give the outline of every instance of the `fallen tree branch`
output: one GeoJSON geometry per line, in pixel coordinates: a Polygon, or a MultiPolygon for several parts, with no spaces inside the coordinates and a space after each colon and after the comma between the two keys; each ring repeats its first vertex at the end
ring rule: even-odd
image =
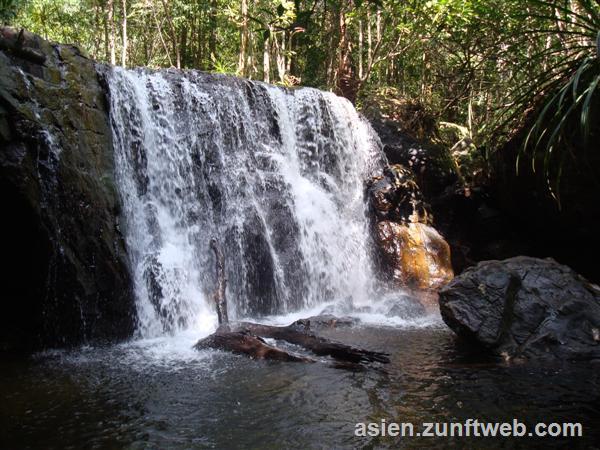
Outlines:
{"type": "Polygon", "coordinates": [[[215,292],[212,297],[216,305],[219,323],[219,327],[215,333],[201,340],[193,347],[198,350],[213,349],[229,351],[233,353],[247,355],[253,358],[308,363],[316,362],[314,359],[294,354],[266,343],[264,339],[273,339],[290,343],[304,348],[319,356],[328,356],[344,363],[336,363],[336,367],[354,369],[363,363],[390,363],[389,355],[385,353],[367,350],[328,340],[312,333],[311,324],[328,327],[345,326],[353,324],[354,320],[345,318],[341,319],[331,316],[320,316],[299,320],[287,326],[273,326],[248,322],[230,323],[228,319],[226,296],[225,297],[226,281],[224,271],[224,259],[219,245],[216,239],[211,239],[211,246],[216,258],[216,266],[217,284],[215,292]]]}
{"type": "Polygon", "coordinates": [[[319,356],[329,356],[339,360],[355,363],[369,363],[373,362],[388,363],[390,362],[388,355],[384,353],[366,350],[331,341],[313,334],[308,329],[303,326],[302,321],[297,321],[288,326],[281,327],[245,322],[236,323],[231,328],[235,330],[262,337],[285,341],[289,343],[297,345],[309,350],[319,356]]]}
{"type": "Polygon", "coordinates": [[[218,322],[220,326],[227,324],[229,321],[227,309],[226,292],[226,280],[224,268],[224,259],[223,254],[217,241],[214,237],[209,244],[215,255],[216,261],[215,265],[216,269],[217,286],[213,295],[213,299],[217,308],[218,322]]]}
{"type": "Polygon", "coordinates": [[[238,354],[243,354],[258,359],[266,359],[291,362],[316,362],[308,358],[300,357],[267,344],[264,340],[259,337],[241,332],[218,331],[197,343],[194,348],[198,350],[213,349],[228,351],[238,354]]]}

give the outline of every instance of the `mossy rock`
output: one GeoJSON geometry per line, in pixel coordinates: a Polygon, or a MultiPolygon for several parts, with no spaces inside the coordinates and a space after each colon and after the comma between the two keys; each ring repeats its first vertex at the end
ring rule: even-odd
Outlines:
{"type": "Polygon", "coordinates": [[[4,141],[0,158],[0,195],[10,214],[1,223],[2,248],[11,268],[2,274],[4,309],[0,325],[0,351],[29,351],[47,347],[74,345],[84,342],[107,341],[127,338],[133,331],[135,319],[134,298],[123,237],[118,230],[119,195],[115,186],[112,138],[103,90],[93,63],[74,47],[52,44],[28,32],[23,33],[23,46],[36,52],[14,52],[9,45],[19,32],[9,28],[0,28],[0,106],[0,135],[4,141]],[[32,53],[34,60],[26,59],[32,53]]]}

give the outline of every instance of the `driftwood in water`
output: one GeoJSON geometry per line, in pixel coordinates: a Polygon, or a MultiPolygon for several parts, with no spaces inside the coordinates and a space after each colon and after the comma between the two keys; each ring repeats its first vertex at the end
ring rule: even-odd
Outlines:
{"type": "Polygon", "coordinates": [[[206,338],[199,341],[194,348],[198,350],[209,349],[215,349],[227,351],[238,354],[243,354],[258,359],[267,359],[280,361],[299,362],[316,362],[308,358],[294,355],[290,353],[269,345],[260,337],[242,332],[232,332],[221,329],[206,338]]]}
{"type": "Polygon", "coordinates": [[[372,362],[389,363],[390,361],[387,354],[353,347],[348,345],[331,341],[311,333],[309,329],[305,327],[302,321],[296,321],[290,325],[281,327],[245,322],[236,323],[231,326],[232,331],[241,331],[245,333],[267,338],[284,341],[300,346],[310,351],[319,356],[329,356],[339,360],[355,363],[368,363],[372,362]]]}
{"type": "Polygon", "coordinates": [[[249,356],[258,359],[268,359],[282,361],[307,362],[316,362],[312,358],[296,355],[266,343],[265,338],[283,341],[305,348],[318,356],[328,356],[348,364],[338,364],[336,367],[353,368],[362,363],[389,363],[389,356],[385,353],[370,351],[331,341],[313,334],[311,330],[311,323],[329,327],[348,325],[353,323],[352,319],[341,319],[331,316],[324,316],[298,320],[288,326],[272,326],[247,322],[229,323],[225,293],[226,284],[223,255],[217,242],[214,238],[210,243],[216,258],[217,287],[213,296],[218,313],[219,327],[215,333],[199,341],[194,347],[199,350],[211,348],[249,356]]]}
{"type": "Polygon", "coordinates": [[[215,333],[199,341],[194,347],[199,350],[211,348],[239,354],[244,354],[257,359],[270,359],[282,361],[315,362],[315,360],[308,357],[300,356],[267,344],[263,339],[273,339],[290,343],[310,351],[318,356],[328,356],[333,358],[337,361],[342,361],[353,364],[370,363],[390,363],[389,355],[381,352],[371,351],[328,340],[312,333],[304,320],[299,320],[288,326],[274,326],[245,322],[231,323],[219,327],[215,333]]]}

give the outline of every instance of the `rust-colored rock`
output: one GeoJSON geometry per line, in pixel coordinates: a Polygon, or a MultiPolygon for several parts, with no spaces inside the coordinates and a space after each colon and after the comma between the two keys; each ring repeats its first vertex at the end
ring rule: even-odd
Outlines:
{"type": "Polygon", "coordinates": [[[412,170],[399,164],[386,166],[382,176],[373,177],[368,183],[368,197],[374,218],[373,229],[378,252],[381,270],[388,279],[400,287],[420,290],[438,289],[453,278],[453,272],[450,256],[450,247],[444,239],[430,224],[432,219],[412,170]]]}
{"type": "Polygon", "coordinates": [[[453,271],[450,259],[450,249],[448,244],[434,228],[422,223],[410,223],[406,225],[389,221],[383,221],[376,224],[375,229],[375,239],[379,249],[382,269],[390,275],[394,282],[403,287],[409,287],[423,289],[436,289],[442,286],[453,278],[453,271]]]}

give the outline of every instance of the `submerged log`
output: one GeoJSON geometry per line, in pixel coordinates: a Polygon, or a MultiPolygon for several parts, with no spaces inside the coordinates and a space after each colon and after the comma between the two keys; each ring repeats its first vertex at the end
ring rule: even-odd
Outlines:
{"type": "Polygon", "coordinates": [[[312,359],[294,355],[285,351],[269,345],[260,337],[242,332],[233,332],[220,330],[195,344],[194,348],[198,350],[211,349],[215,349],[227,351],[238,354],[243,354],[258,359],[267,359],[280,361],[299,362],[316,362],[312,359]]]}
{"type": "Polygon", "coordinates": [[[310,351],[318,356],[328,356],[336,360],[352,364],[347,366],[340,365],[336,367],[351,368],[357,368],[351,365],[358,365],[366,363],[390,363],[389,355],[382,352],[372,351],[355,347],[323,338],[312,333],[305,318],[286,326],[275,326],[246,322],[229,323],[219,327],[215,333],[199,341],[194,347],[197,351],[211,348],[249,356],[258,359],[268,359],[281,361],[304,362],[316,362],[311,358],[297,355],[271,345],[267,344],[264,339],[274,339],[296,345],[310,351]]]}
{"type": "Polygon", "coordinates": [[[299,320],[288,326],[273,326],[248,322],[230,323],[228,319],[226,298],[225,294],[226,284],[223,255],[216,239],[211,239],[211,246],[216,258],[217,287],[213,295],[218,315],[219,327],[215,333],[201,340],[193,347],[198,350],[213,349],[228,351],[238,354],[243,354],[258,359],[312,363],[317,360],[295,354],[268,344],[264,339],[273,339],[286,342],[302,347],[318,356],[329,356],[339,362],[334,365],[340,368],[354,369],[363,363],[390,363],[389,355],[385,353],[366,350],[333,341],[317,336],[311,332],[311,322],[321,326],[334,327],[338,325],[349,325],[353,323],[351,319],[331,316],[315,317],[299,320]]]}
{"type": "Polygon", "coordinates": [[[301,319],[288,326],[279,327],[247,322],[236,323],[231,326],[232,331],[240,331],[265,338],[269,338],[283,341],[300,346],[310,351],[319,356],[329,356],[339,360],[355,363],[369,363],[373,362],[390,363],[389,355],[381,352],[370,351],[331,341],[313,334],[305,325],[301,319]]]}
{"type": "Polygon", "coordinates": [[[299,325],[299,321],[287,326],[275,326],[246,322],[232,323],[224,327],[220,327],[215,333],[201,340],[193,347],[198,350],[213,349],[228,351],[238,354],[244,354],[257,359],[270,359],[282,361],[307,362],[316,362],[312,358],[295,355],[287,351],[268,344],[264,340],[265,338],[288,342],[310,351],[318,356],[329,356],[336,360],[358,365],[365,363],[390,363],[389,355],[385,353],[363,349],[336,342],[314,335],[307,329],[299,325]]]}

